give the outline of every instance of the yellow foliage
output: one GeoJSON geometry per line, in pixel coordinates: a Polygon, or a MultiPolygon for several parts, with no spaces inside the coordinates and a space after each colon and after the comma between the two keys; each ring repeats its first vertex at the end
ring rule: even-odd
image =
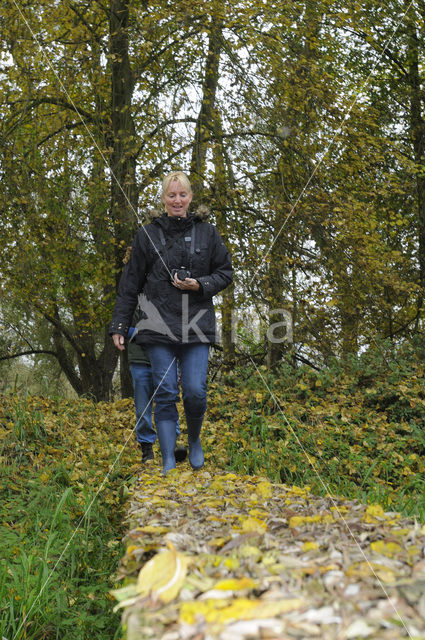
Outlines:
{"type": "Polygon", "coordinates": [[[222,517],[214,515],[210,515],[205,518],[209,521],[216,522],[226,522],[226,519],[222,517]]]}
{"type": "Polygon", "coordinates": [[[272,494],[272,487],[270,482],[266,481],[260,481],[256,487],[256,493],[258,493],[263,499],[267,499],[271,498],[272,494]]]}
{"type": "Polygon", "coordinates": [[[377,518],[381,519],[385,518],[385,514],[384,510],[381,505],[377,504],[372,504],[367,507],[365,512],[361,518],[367,523],[375,523],[377,518]]]}
{"type": "Polygon", "coordinates": [[[337,506],[333,506],[331,507],[331,511],[337,513],[337,514],[341,514],[348,513],[349,511],[348,507],[347,507],[343,505],[339,505],[337,506]]]}
{"type": "Polygon", "coordinates": [[[223,504],[223,500],[222,500],[215,498],[209,498],[202,501],[202,507],[213,508],[219,507],[223,504]]]}
{"type": "Polygon", "coordinates": [[[208,544],[213,547],[221,547],[228,542],[229,538],[227,537],[216,537],[218,538],[214,538],[208,541],[208,544]]]}
{"type": "Polygon", "coordinates": [[[408,534],[409,533],[409,529],[405,528],[402,528],[398,529],[392,529],[391,532],[392,535],[398,537],[402,537],[408,534]]]}
{"type": "Polygon", "coordinates": [[[416,545],[411,545],[413,546],[408,547],[407,551],[407,555],[410,557],[421,553],[421,549],[416,545]]]}
{"type": "Polygon", "coordinates": [[[257,583],[253,579],[246,577],[238,579],[236,578],[225,579],[218,581],[214,587],[216,589],[227,591],[235,591],[247,589],[254,589],[257,583]]]}
{"type": "Polygon", "coordinates": [[[363,579],[368,577],[375,576],[379,578],[383,583],[390,584],[394,583],[396,578],[395,573],[389,568],[384,565],[376,563],[365,562],[353,563],[346,571],[346,577],[363,579]]]}
{"type": "Polygon", "coordinates": [[[199,601],[185,602],[181,605],[179,619],[187,624],[194,624],[198,618],[204,618],[207,623],[217,623],[222,624],[236,620],[249,620],[261,618],[271,618],[283,613],[295,610],[302,606],[303,602],[301,598],[291,598],[268,602],[257,599],[253,600],[245,598],[239,598],[230,602],[226,599],[212,599],[204,601],[199,601]]]}
{"type": "Polygon", "coordinates": [[[240,549],[239,555],[244,558],[253,557],[251,558],[256,558],[259,556],[261,556],[261,552],[259,548],[251,545],[245,544],[240,549]]]}
{"type": "Polygon", "coordinates": [[[385,556],[392,557],[396,554],[402,551],[401,547],[398,543],[392,542],[387,542],[380,540],[381,541],[372,542],[370,545],[371,549],[375,552],[385,556]]]}
{"type": "Polygon", "coordinates": [[[304,487],[299,487],[295,485],[292,485],[288,492],[290,494],[291,494],[302,497],[306,497],[309,492],[310,492],[311,488],[308,484],[304,487]]]}
{"type": "Polygon", "coordinates": [[[258,508],[254,508],[254,509],[249,510],[249,515],[258,519],[263,520],[269,516],[269,512],[268,512],[263,509],[258,508]]]}
{"type": "Polygon", "coordinates": [[[138,545],[128,545],[126,549],[126,555],[130,555],[136,550],[140,548],[138,545]]]}
{"type": "Polygon", "coordinates": [[[156,534],[161,535],[166,533],[169,531],[169,527],[151,525],[147,525],[139,529],[141,532],[149,534],[156,534]]]}
{"type": "Polygon", "coordinates": [[[233,557],[229,557],[224,560],[224,566],[229,569],[231,570],[238,569],[240,565],[240,561],[238,559],[233,557]]]}
{"type": "Polygon", "coordinates": [[[150,594],[165,603],[172,601],[178,594],[186,576],[189,558],[176,551],[170,543],[168,549],[157,554],[143,566],[139,573],[137,583],[137,591],[139,595],[146,596],[150,594]]]}
{"type": "Polygon", "coordinates": [[[293,516],[289,519],[288,526],[291,528],[299,527],[309,523],[329,523],[334,522],[334,518],[330,514],[326,514],[322,515],[319,514],[314,516],[293,516]]]}
{"type": "Polygon", "coordinates": [[[254,517],[251,517],[243,520],[241,528],[244,533],[254,532],[263,534],[267,529],[267,525],[265,522],[254,517]]]}

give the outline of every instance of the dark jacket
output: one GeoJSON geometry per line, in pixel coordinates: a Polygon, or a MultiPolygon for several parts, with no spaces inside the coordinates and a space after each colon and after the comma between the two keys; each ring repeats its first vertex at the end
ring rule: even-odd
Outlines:
{"type": "Polygon", "coordinates": [[[185,218],[173,218],[165,214],[139,230],[134,240],[129,261],[124,269],[120,282],[110,332],[126,335],[138,300],[145,317],[138,323],[139,331],[135,339],[138,344],[161,343],[190,343],[203,342],[214,343],[216,339],[214,306],[211,298],[232,282],[232,269],[230,256],[215,226],[202,221],[198,216],[189,215],[185,218]],[[185,266],[200,284],[200,290],[196,292],[183,292],[172,285],[170,271],[185,266]],[[194,243],[191,237],[194,231],[194,243]]]}
{"type": "MultiPolygon", "coordinates": [[[[129,364],[142,364],[150,366],[150,361],[148,355],[145,350],[141,344],[137,344],[135,340],[129,340],[127,348],[128,352],[128,360],[129,364]]],[[[141,318],[141,313],[139,308],[137,307],[132,319],[132,326],[135,327],[141,318]]]]}

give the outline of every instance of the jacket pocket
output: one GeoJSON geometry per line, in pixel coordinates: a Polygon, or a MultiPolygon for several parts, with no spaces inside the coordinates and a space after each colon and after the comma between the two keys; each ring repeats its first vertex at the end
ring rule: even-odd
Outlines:
{"type": "Polygon", "coordinates": [[[201,276],[209,274],[210,256],[209,248],[207,244],[203,244],[195,250],[193,265],[194,277],[201,276]]]}

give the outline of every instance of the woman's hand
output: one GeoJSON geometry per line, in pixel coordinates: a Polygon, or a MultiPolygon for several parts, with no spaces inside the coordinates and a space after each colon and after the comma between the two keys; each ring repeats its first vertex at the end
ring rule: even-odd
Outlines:
{"type": "Polygon", "coordinates": [[[174,275],[173,285],[177,288],[181,290],[194,291],[198,291],[200,287],[199,283],[196,279],[192,278],[185,278],[185,280],[179,280],[176,273],[174,275]]]}
{"type": "Polygon", "coordinates": [[[112,337],[114,344],[120,351],[123,351],[125,349],[124,342],[124,336],[123,336],[119,334],[113,334],[112,337]]]}

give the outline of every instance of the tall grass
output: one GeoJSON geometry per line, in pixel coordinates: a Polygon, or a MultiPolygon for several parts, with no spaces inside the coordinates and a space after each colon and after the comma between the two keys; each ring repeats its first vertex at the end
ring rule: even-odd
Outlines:
{"type": "MultiPolygon", "coordinates": [[[[116,569],[121,552],[120,542],[123,514],[119,508],[112,509],[101,497],[93,501],[96,489],[92,484],[88,468],[86,478],[82,470],[77,485],[71,480],[73,470],[68,457],[69,443],[65,442],[59,432],[55,435],[46,428],[40,409],[29,406],[26,397],[15,400],[2,415],[2,422],[4,427],[1,451],[0,514],[0,637],[9,640],[48,640],[52,639],[84,640],[88,638],[117,639],[121,637],[119,614],[113,614],[109,591],[112,586],[110,580],[116,569]]],[[[117,479],[115,486],[108,485],[109,491],[119,490],[122,479],[117,479]]]]}

